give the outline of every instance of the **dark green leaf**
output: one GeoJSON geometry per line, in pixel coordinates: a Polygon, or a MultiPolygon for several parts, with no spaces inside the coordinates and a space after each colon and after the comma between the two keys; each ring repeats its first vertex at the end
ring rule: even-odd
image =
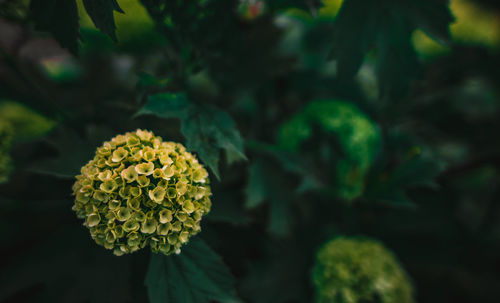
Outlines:
{"type": "Polygon", "coordinates": [[[167,256],[159,254],[152,254],[148,271],[145,281],[148,291],[151,303],[179,302],[192,303],[208,303],[214,300],[224,303],[235,302],[239,302],[234,286],[234,279],[220,257],[201,240],[196,238],[190,240],[190,242],[182,251],[180,255],[171,256],[167,256]]]}
{"type": "Polygon", "coordinates": [[[218,202],[213,204],[209,214],[207,215],[207,219],[214,222],[218,222],[229,223],[235,225],[245,225],[249,223],[251,218],[246,210],[243,205],[244,199],[240,190],[234,190],[226,189],[218,191],[214,189],[215,194],[213,200],[218,202]]]}
{"type": "Polygon", "coordinates": [[[138,111],[135,116],[146,115],[155,115],[164,118],[177,118],[182,121],[186,119],[191,106],[188,101],[185,94],[181,93],[162,93],[149,96],[148,100],[145,106],[138,111]]]}
{"type": "Polygon", "coordinates": [[[393,1],[348,0],[344,2],[334,25],[332,47],[332,56],[338,60],[338,76],[342,79],[352,78],[358,71],[367,53],[373,48],[377,49],[379,84],[380,88],[379,97],[383,99],[395,99],[403,97],[418,73],[418,66],[415,52],[411,43],[411,35],[415,29],[420,28],[442,41],[449,41],[449,25],[453,20],[448,5],[448,1],[421,0],[417,1],[413,0],[393,1]]]}
{"type": "Polygon", "coordinates": [[[101,145],[103,141],[112,137],[113,133],[107,129],[99,129],[91,127],[87,130],[86,139],[80,137],[77,133],[70,129],[61,126],[52,133],[46,138],[46,142],[54,147],[57,151],[54,156],[39,160],[37,162],[30,164],[26,167],[27,170],[41,174],[70,179],[74,178],[79,173],[82,166],[90,160],[93,156],[97,147],[101,145]]]}
{"type": "Polygon", "coordinates": [[[115,32],[116,29],[113,12],[116,11],[122,13],[124,13],[118,4],[116,0],[83,0],[83,3],[88,14],[91,18],[96,27],[104,33],[108,35],[115,41],[117,40],[115,32]]]}
{"type": "Polygon", "coordinates": [[[403,1],[402,6],[410,17],[415,25],[423,30],[432,37],[442,43],[450,43],[450,35],[449,24],[455,20],[449,7],[450,0],[415,1],[407,0],[408,1],[403,1]]]}
{"type": "Polygon", "coordinates": [[[264,201],[269,201],[269,224],[268,229],[270,233],[280,236],[284,236],[290,233],[292,223],[290,205],[293,199],[292,191],[288,182],[288,176],[282,172],[279,167],[269,161],[260,159],[254,160],[250,168],[249,180],[246,190],[247,197],[246,204],[246,208],[254,208],[260,206],[264,201]]]}
{"type": "Polygon", "coordinates": [[[51,33],[54,37],[63,47],[68,48],[71,52],[76,53],[78,49],[79,28],[78,13],[76,0],[32,0],[30,3],[30,13],[32,14],[35,24],[35,29],[51,33]]]}
{"type": "Polygon", "coordinates": [[[227,113],[212,106],[206,106],[196,105],[188,102],[184,94],[162,93],[163,94],[152,95],[144,107],[139,110],[136,116],[147,114],[152,114],[164,118],[177,118],[181,120],[182,124],[181,130],[186,139],[186,145],[189,150],[197,152],[203,162],[208,165],[216,177],[220,179],[218,169],[219,163],[220,149],[224,150],[226,154],[226,159],[229,164],[237,160],[245,160],[246,157],[243,151],[243,141],[237,128],[233,120],[227,113]]]}

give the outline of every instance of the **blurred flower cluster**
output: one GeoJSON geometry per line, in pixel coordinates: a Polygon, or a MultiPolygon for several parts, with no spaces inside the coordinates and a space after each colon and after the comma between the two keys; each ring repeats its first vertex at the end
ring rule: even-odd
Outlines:
{"type": "Polygon", "coordinates": [[[414,302],[411,285],[404,271],[391,253],[382,245],[374,240],[347,238],[337,238],[326,243],[318,252],[315,266],[313,270],[313,281],[316,287],[317,295],[316,301],[322,303],[331,303],[335,302],[350,303],[370,302],[393,303],[407,303],[414,302]]]}
{"type": "Polygon", "coordinates": [[[161,252],[165,254],[179,253],[181,245],[188,241],[190,237],[200,231],[200,221],[203,215],[208,213],[211,206],[208,173],[195,157],[180,144],[172,142],[163,142],[161,138],[148,131],[139,130],[115,137],[98,148],[94,159],[84,166],[73,187],[75,202],[73,209],[79,218],[85,219],[84,225],[89,228],[92,238],[100,245],[113,250],[116,255],[134,252],[149,245],[153,252],[161,252]]]}

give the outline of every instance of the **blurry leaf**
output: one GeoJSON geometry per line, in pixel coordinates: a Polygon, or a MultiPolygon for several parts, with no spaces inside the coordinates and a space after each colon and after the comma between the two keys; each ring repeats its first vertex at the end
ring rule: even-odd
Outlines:
{"type": "Polygon", "coordinates": [[[167,78],[163,79],[159,79],[147,73],[139,73],[138,76],[138,80],[136,85],[136,89],[138,93],[138,97],[139,101],[141,100],[144,94],[150,90],[159,89],[163,87],[168,83],[169,79],[167,78]]]}
{"type": "Polygon", "coordinates": [[[291,225],[291,217],[290,204],[293,200],[293,196],[290,188],[290,184],[287,183],[287,176],[282,173],[279,168],[277,168],[271,163],[262,159],[252,161],[250,168],[248,184],[246,190],[247,198],[245,206],[250,209],[260,206],[264,201],[269,201],[269,225],[268,229],[270,233],[280,236],[284,236],[290,233],[291,225]]]}
{"type": "MultiPolygon", "coordinates": [[[[321,188],[325,186],[319,178],[313,174],[311,170],[303,160],[303,157],[297,154],[278,146],[255,141],[248,141],[247,144],[248,148],[255,151],[272,157],[281,164],[282,168],[286,171],[295,174],[302,179],[300,184],[295,191],[298,193],[303,193],[315,189],[321,188]]],[[[259,185],[248,184],[248,190],[253,192],[254,195],[258,195],[259,190],[258,188],[250,188],[250,187],[259,185]]],[[[257,203],[251,202],[259,196],[255,196],[253,197],[248,197],[247,203],[257,206],[261,201],[257,203]]],[[[258,168],[250,167],[250,174],[259,174],[251,171],[258,168]]]]}
{"type": "Polygon", "coordinates": [[[190,105],[185,94],[181,93],[162,93],[149,96],[147,104],[139,110],[136,114],[136,116],[145,115],[147,114],[154,115],[164,118],[178,118],[182,120],[186,118],[190,109],[190,105]]]}
{"type": "Polygon", "coordinates": [[[220,149],[223,149],[226,153],[226,159],[229,164],[238,160],[245,160],[246,157],[243,151],[243,140],[240,135],[233,120],[227,113],[212,106],[205,106],[193,104],[188,102],[184,94],[163,93],[151,96],[145,106],[138,111],[136,116],[147,114],[151,114],[164,118],[177,118],[181,120],[182,124],[182,132],[186,138],[186,145],[189,150],[197,152],[203,162],[208,165],[216,177],[220,179],[218,168],[219,163],[220,149]]]}
{"type": "Polygon", "coordinates": [[[16,141],[27,141],[39,138],[43,136],[55,127],[55,121],[48,119],[37,112],[23,105],[23,104],[7,100],[0,100],[0,120],[8,122],[13,128],[16,141]]]}
{"type": "Polygon", "coordinates": [[[268,185],[266,181],[260,178],[265,175],[264,166],[258,162],[254,162],[250,167],[248,184],[246,190],[247,195],[246,206],[248,208],[252,208],[256,207],[260,205],[264,202],[267,197],[268,185]]]}
{"type": "Polygon", "coordinates": [[[451,31],[453,40],[460,43],[480,45],[493,49],[497,49],[500,45],[500,19],[497,10],[493,10],[479,4],[478,1],[468,0],[455,0],[450,3],[452,11],[456,18],[456,22],[451,25],[451,31]]]}
{"type": "Polygon", "coordinates": [[[313,127],[316,123],[326,132],[336,136],[343,150],[343,156],[337,162],[336,180],[339,195],[346,199],[354,199],[363,193],[364,176],[370,167],[380,145],[380,135],[377,125],[353,104],[342,101],[332,100],[313,101],[304,109],[281,127],[278,139],[279,143],[283,148],[300,153],[300,145],[313,136],[313,127]]]}
{"type": "Polygon", "coordinates": [[[245,225],[249,223],[251,219],[248,212],[244,209],[243,204],[244,199],[240,196],[242,195],[240,190],[230,190],[227,189],[223,190],[214,190],[215,193],[213,199],[218,202],[213,204],[209,214],[208,214],[206,219],[214,222],[218,222],[229,223],[235,225],[245,225]]]}
{"type": "Polygon", "coordinates": [[[392,1],[350,0],[344,2],[335,21],[333,34],[332,49],[332,56],[338,60],[338,77],[347,79],[352,78],[359,69],[366,55],[373,47],[377,48],[379,82],[381,99],[392,99],[402,97],[417,74],[418,66],[415,52],[411,44],[411,34],[415,29],[420,28],[433,37],[443,42],[450,40],[449,24],[454,20],[448,7],[448,1],[442,0],[437,1],[431,0],[408,0],[392,1]]]}
{"type": "Polygon", "coordinates": [[[30,165],[24,169],[34,172],[64,178],[73,179],[80,171],[81,167],[91,160],[95,152],[96,148],[102,144],[104,140],[110,139],[113,135],[108,129],[100,129],[89,127],[87,131],[87,140],[83,139],[76,133],[69,129],[61,127],[52,132],[50,136],[46,138],[47,143],[51,144],[57,150],[57,154],[53,157],[42,159],[30,165]]]}
{"type": "Polygon", "coordinates": [[[183,249],[180,255],[175,255],[167,256],[160,254],[152,254],[148,271],[146,276],[145,283],[148,289],[150,303],[178,302],[193,303],[208,303],[214,300],[224,303],[233,302],[239,302],[234,285],[234,279],[220,257],[200,239],[194,237],[183,249]]]}
{"type": "Polygon", "coordinates": [[[416,27],[421,29],[434,39],[443,44],[449,43],[451,39],[449,26],[455,19],[453,16],[449,7],[451,1],[447,0],[429,0],[421,1],[404,0],[401,4],[406,13],[412,20],[416,27]]]}
{"type": "Polygon", "coordinates": [[[117,40],[115,32],[116,29],[113,12],[116,11],[122,13],[124,13],[118,4],[116,0],[83,0],[83,3],[88,14],[91,18],[97,28],[101,30],[104,33],[108,35],[115,41],[117,40]]]}
{"type": "Polygon", "coordinates": [[[76,0],[32,0],[30,3],[30,12],[35,23],[35,29],[51,33],[54,37],[63,47],[68,48],[71,52],[76,53],[78,49],[79,28],[77,7],[76,0]]]}
{"type": "Polygon", "coordinates": [[[385,32],[379,33],[380,41],[377,41],[377,75],[379,91],[379,98],[390,100],[396,102],[405,95],[410,87],[412,82],[417,78],[419,70],[419,66],[416,52],[413,47],[411,37],[412,30],[405,25],[406,20],[394,18],[393,24],[389,25],[385,32]]]}
{"type": "Polygon", "coordinates": [[[424,186],[437,187],[435,179],[443,169],[443,165],[435,159],[426,156],[418,155],[411,159],[410,159],[397,168],[393,173],[391,177],[394,181],[394,183],[404,187],[424,186]]]}
{"type": "Polygon", "coordinates": [[[406,195],[405,191],[419,186],[423,186],[437,188],[436,179],[443,170],[444,166],[440,161],[426,154],[422,154],[421,147],[412,147],[405,158],[395,169],[385,169],[376,173],[373,179],[368,182],[365,198],[369,200],[373,200],[385,204],[396,206],[413,207],[415,206],[406,195]]]}

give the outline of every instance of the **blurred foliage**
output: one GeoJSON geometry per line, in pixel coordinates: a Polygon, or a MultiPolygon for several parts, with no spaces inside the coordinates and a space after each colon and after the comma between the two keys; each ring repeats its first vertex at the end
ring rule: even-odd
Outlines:
{"type": "Polygon", "coordinates": [[[0,184],[8,181],[12,168],[12,162],[10,154],[12,142],[13,132],[12,128],[8,122],[1,121],[0,124],[0,184]]]}
{"type": "Polygon", "coordinates": [[[28,141],[37,139],[45,135],[49,132],[56,126],[56,122],[47,118],[26,106],[21,103],[5,100],[0,100],[0,119],[4,121],[10,125],[16,141],[28,141]]]}
{"type": "MultiPolygon", "coordinates": [[[[13,169],[8,181],[0,186],[1,270],[0,302],[248,302],[269,303],[314,302],[315,290],[311,274],[319,250],[334,237],[366,236],[381,242],[394,253],[413,284],[416,302],[496,303],[500,295],[499,265],[500,244],[500,145],[496,131],[500,126],[500,52],[500,6],[495,1],[437,0],[171,0],[0,0],[0,123],[11,128],[13,141],[0,139],[1,155],[9,154],[13,169]],[[166,140],[182,143],[209,169],[212,192],[212,210],[201,223],[202,232],[187,244],[180,255],[166,257],[142,252],[116,257],[94,243],[71,209],[74,199],[70,190],[76,176],[106,139],[137,129],[149,129],[166,140]]],[[[380,302],[375,297],[364,302],[380,302]]]]}

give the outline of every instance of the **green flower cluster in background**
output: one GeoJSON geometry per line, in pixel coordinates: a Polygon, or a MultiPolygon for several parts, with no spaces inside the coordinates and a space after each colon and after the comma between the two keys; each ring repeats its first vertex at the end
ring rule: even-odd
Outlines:
{"type": "Polygon", "coordinates": [[[12,143],[13,136],[12,127],[7,123],[3,121],[0,121],[0,184],[8,181],[9,175],[12,169],[12,162],[10,154],[12,143]]]}
{"type": "Polygon", "coordinates": [[[200,223],[201,217],[209,212],[211,205],[210,197],[211,193],[207,171],[191,153],[187,152],[183,145],[172,142],[163,142],[161,138],[148,131],[138,130],[124,135],[118,135],[98,148],[94,159],[84,166],[73,187],[75,198],[74,210],[79,218],[85,218],[84,225],[89,228],[92,238],[100,245],[114,250],[114,254],[119,255],[133,252],[150,245],[153,252],[161,252],[167,255],[180,252],[180,247],[201,230],[200,223]]]}
{"type": "Polygon", "coordinates": [[[280,146],[291,151],[299,151],[301,144],[312,136],[315,123],[328,133],[335,134],[338,138],[345,155],[339,159],[336,170],[337,193],[348,201],[358,197],[362,194],[364,186],[364,178],[372,163],[381,144],[380,134],[376,124],[355,105],[341,100],[315,100],[281,127],[278,139],[280,146]]]}
{"type": "Polygon", "coordinates": [[[377,241],[367,239],[337,238],[326,243],[318,252],[315,266],[313,270],[313,281],[316,287],[317,298],[316,303],[359,303],[363,302],[396,303],[414,303],[412,286],[406,274],[390,251],[377,241]]]}

